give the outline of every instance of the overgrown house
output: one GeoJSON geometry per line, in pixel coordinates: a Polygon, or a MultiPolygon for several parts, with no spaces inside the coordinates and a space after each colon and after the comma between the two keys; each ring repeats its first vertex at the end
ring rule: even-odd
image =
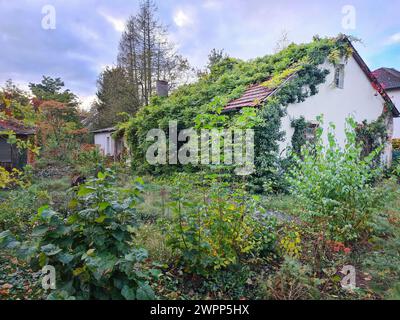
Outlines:
{"type": "MultiPolygon", "coordinates": [[[[345,143],[346,118],[353,116],[358,125],[357,129],[357,137],[363,142],[364,154],[383,144],[382,160],[388,164],[392,162],[392,153],[393,119],[399,117],[399,112],[388,93],[368,67],[347,36],[341,35],[334,38],[321,38],[317,36],[308,44],[292,44],[278,53],[246,61],[229,57],[223,57],[209,67],[209,71],[200,77],[197,82],[179,87],[167,98],[155,98],[150,105],[143,108],[124,127],[134,166],[139,170],[154,172],[176,171],[177,166],[152,166],[145,161],[144,156],[149,145],[146,139],[147,132],[154,128],[159,128],[167,132],[169,120],[178,121],[179,129],[192,128],[255,128],[255,172],[252,176],[257,189],[261,190],[261,186],[270,181],[277,181],[273,188],[279,189],[280,173],[283,169],[278,158],[284,158],[288,150],[298,151],[307,140],[313,140],[318,126],[324,129],[323,141],[328,142],[326,133],[330,123],[334,123],[336,139],[342,147],[345,143]],[[323,121],[316,121],[321,114],[323,121]]],[[[196,164],[192,169],[197,170],[196,164]]]]}
{"type": "MultiPolygon", "coordinates": [[[[302,102],[291,103],[287,107],[287,113],[282,120],[281,128],[285,133],[283,140],[278,143],[281,155],[291,146],[292,137],[295,133],[295,124],[297,119],[304,118],[307,124],[304,134],[306,140],[313,140],[316,128],[321,125],[317,120],[318,115],[323,115],[323,127],[325,132],[331,122],[337,127],[335,133],[339,144],[343,146],[345,142],[345,125],[347,117],[352,116],[361,125],[367,125],[379,121],[386,127],[386,138],[380,141],[386,145],[382,156],[385,163],[390,164],[392,160],[392,149],[391,140],[393,136],[393,128],[394,118],[399,118],[399,112],[387,91],[388,90],[399,90],[396,102],[400,103],[400,73],[385,69],[385,73],[390,72],[392,79],[396,74],[396,81],[383,81],[383,86],[376,76],[382,79],[383,71],[372,72],[349,40],[348,44],[351,49],[351,55],[347,57],[341,57],[339,63],[333,64],[327,60],[319,66],[321,70],[329,70],[324,82],[317,87],[318,93],[310,96],[302,102]],[[385,112],[386,108],[390,108],[390,112],[385,112]]],[[[225,112],[239,110],[244,107],[259,107],[267,100],[271,98],[284,86],[286,82],[291,81],[297,77],[296,71],[285,79],[278,87],[268,86],[265,82],[258,84],[251,85],[242,96],[229,102],[224,108],[225,112]]],[[[326,134],[324,138],[327,143],[326,134]]]]}

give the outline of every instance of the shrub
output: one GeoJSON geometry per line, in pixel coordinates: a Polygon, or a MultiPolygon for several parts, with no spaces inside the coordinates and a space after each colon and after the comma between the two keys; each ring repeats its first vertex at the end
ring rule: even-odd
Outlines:
{"type": "Polygon", "coordinates": [[[77,173],[84,176],[92,176],[103,170],[106,166],[106,157],[102,155],[98,147],[94,146],[95,147],[90,147],[87,145],[82,145],[81,149],[79,149],[73,153],[72,158],[72,163],[74,166],[77,173]]]}
{"type": "Polygon", "coordinates": [[[182,253],[182,261],[187,271],[204,275],[208,274],[214,270],[219,270],[237,262],[242,255],[253,255],[258,256],[272,251],[276,241],[274,232],[275,220],[267,218],[262,214],[262,210],[257,197],[251,197],[241,189],[235,189],[220,181],[214,181],[213,177],[208,184],[199,187],[197,191],[199,199],[188,199],[190,186],[181,179],[178,184],[174,200],[170,203],[174,216],[171,229],[168,233],[168,243],[175,249],[179,249],[182,253]]]}
{"type": "Polygon", "coordinates": [[[301,243],[301,237],[299,228],[297,226],[285,225],[283,228],[283,233],[280,239],[279,243],[279,247],[283,256],[289,256],[294,258],[298,258],[300,257],[302,248],[301,243]]]}
{"type": "Polygon", "coordinates": [[[39,208],[50,201],[50,197],[48,193],[37,186],[33,185],[25,189],[18,189],[9,191],[0,202],[0,230],[4,230],[9,229],[16,233],[27,233],[31,228],[30,222],[39,208]]]}
{"type": "Polygon", "coordinates": [[[114,185],[114,176],[110,170],[105,173],[99,173],[97,178],[91,180],[80,187],[77,193],[77,198],[71,201],[72,214],[66,219],[47,207],[42,207],[35,218],[36,224],[32,234],[33,240],[22,244],[17,243],[8,230],[0,234],[0,246],[8,248],[19,247],[18,253],[31,259],[38,266],[51,265],[55,267],[57,279],[57,289],[48,298],[107,299],[145,299],[155,297],[149,283],[149,274],[142,269],[141,264],[147,257],[147,252],[143,249],[134,249],[132,245],[135,209],[142,187],[141,181],[137,180],[133,188],[125,190],[117,190],[114,185]]]}
{"type": "Polygon", "coordinates": [[[293,192],[304,205],[307,210],[301,217],[311,224],[314,228],[324,231],[328,237],[340,241],[355,240],[364,232],[368,230],[371,217],[374,211],[381,206],[383,197],[372,185],[381,172],[381,168],[373,166],[374,160],[380,149],[371,152],[366,158],[360,158],[361,148],[356,142],[355,125],[355,120],[350,117],[347,121],[346,134],[346,144],[343,149],[338,145],[333,133],[334,125],[330,126],[328,133],[328,143],[326,147],[322,140],[322,129],[318,127],[315,145],[308,145],[302,149],[301,155],[303,160],[296,158],[296,166],[292,169],[289,179],[293,192]]]}
{"type": "Polygon", "coordinates": [[[22,172],[14,168],[11,172],[4,168],[5,167],[0,166],[0,189],[3,189],[16,186],[20,186],[22,184],[20,180],[20,176],[22,175],[22,172]]]}

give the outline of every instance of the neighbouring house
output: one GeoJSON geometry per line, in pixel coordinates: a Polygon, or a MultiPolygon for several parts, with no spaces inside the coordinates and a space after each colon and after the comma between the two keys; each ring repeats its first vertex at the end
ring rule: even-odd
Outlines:
{"type": "Polygon", "coordinates": [[[23,168],[27,164],[33,164],[34,158],[34,154],[30,150],[24,149],[18,149],[16,144],[12,144],[8,143],[8,136],[4,133],[12,131],[18,139],[25,141],[29,139],[33,139],[35,134],[35,129],[27,127],[15,121],[7,120],[0,120],[0,166],[10,170],[14,168],[19,169],[23,168]]]}
{"type": "MultiPolygon", "coordinates": [[[[393,68],[381,68],[374,71],[373,73],[377,79],[378,79],[382,86],[386,91],[394,103],[399,109],[400,105],[400,72],[393,68]]],[[[400,119],[394,119],[394,129],[393,138],[400,139],[400,119]]]]}
{"type": "Polygon", "coordinates": [[[94,144],[99,147],[100,151],[106,156],[113,157],[115,160],[119,158],[123,152],[124,148],[124,142],[123,137],[114,138],[113,135],[116,131],[117,128],[111,127],[109,128],[100,129],[91,131],[94,135],[94,144]]]}
{"type": "MultiPolygon", "coordinates": [[[[340,63],[335,65],[326,61],[319,67],[329,71],[325,82],[318,86],[318,93],[310,96],[302,102],[288,104],[287,109],[287,114],[282,120],[282,129],[285,133],[284,140],[279,143],[282,155],[291,145],[291,139],[295,130],[292,126],[292,121],[302,117],[308,122],[308,127],[305,132],[305,139],[312,139],[316,128],[320,125],[316,120],[319,115],[323,115],[323,128],[325,132],[331,122],[336,125],[335,133],[339,144],[343,146],[345,142],[345,122],[347,117],[353,116],[360,125],[365,120],[369,123],[377,120],[382,115],[386,105],[393,105],[390,95],[377,79],[376,75],[372,73],[357,51],[349,41],[349,45],[352,51],[351,55],[346,59],[342,58],[340,63]]],[[[297,77],[295,73],[288,77],[280,86],[271,88],[261,84],[255,84],[250,86],[241,97],[230,102],[224,107],[224,112],[239,110],[244,107],[259,107],[283,87],[285,83],[297,77]]],[[[393,135],[393,118],[399,118],[399,112],[395,106],[391,111],[386,113],[385,122],[387,133],[387,139],[382,158],[388,165],[392,162],[392,150],[391,139],[393,135]]],[[[394,91],[389,91],[393,97],[394,91]]],[[[327,143],[327,136],[323,137],[327,143]]]]}

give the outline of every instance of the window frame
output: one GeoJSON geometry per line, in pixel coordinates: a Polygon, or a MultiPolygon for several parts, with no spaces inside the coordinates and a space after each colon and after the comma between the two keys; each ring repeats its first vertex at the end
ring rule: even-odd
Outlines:
{"type": "Polygon", "coordinates": [[[336,88],[340,89],[344,89],[344,75],[345,65],[343,64],[339,64],[335,66],[334,83],[336,88]]]}

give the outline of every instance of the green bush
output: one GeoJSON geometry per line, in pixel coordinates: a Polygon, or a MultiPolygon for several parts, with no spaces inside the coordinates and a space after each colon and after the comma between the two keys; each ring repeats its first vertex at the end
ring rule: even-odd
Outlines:
{"type": "Polygon", "coordinates": [[[31,227],[30,223],[29,223],[36,213],[39,208],[50,201],[50,197],[47,191],[42,189],[36,185],[34,185],[24,189],[16,189],[3,194],[0,198],[0,230],[5,230],[9,229],[16,233],[25,233],[29,231],[31,227]]]}
{"type": "MultiPolygon", "coordinates": [[[[168,243],[175,249],[179,249],[182,253],[182,261],[187,271],[203,275],[207,275],[214,270],[219,270],[238,262],[240,257],[247,255],[259,256],[271,252],[275,244],[275,235],[274,230],[275,220],[265,217],[257,197],[251,197],[241,189],[236,189],[221,181],[216,181],[214,177],[204,185],[200,185],[196,190],[190,192],[191,186],[180,176],[173,199],[170,204],[173,214],[173,219],[171,227],[168,231],[168,243]],[[195,192],[198,196],[191,197],[195,192]]],[[[190,181],[194,181],[192,176],[190,181]]]]}
{"type": "Polygon", "coordinates": [[[100,171],[104,170],[106,166],[106,157],[101,154],[101,153],[98,147],[92,149],[86,150],[78,150],[73,154],[72,159],[72,163],[75,169],[76,173],[87,177],[95,175],[100,171]]]}
{"type": "Polygon", "coordinates": [[[132,189],[119,190],[115,186],[113,172],[109,171],[105,173],[99,173],[97,177],[80,186],[76,198],[70,202],[72,213],[66,220],[59,214],[46,207],[42,207],[35,218],[35,226],[32,232],[32,240],[21,244],[14,239],[8,230],[0,234],[0,246],[10,249],[18,247],[18,254],[30,258],[37,266],[51,265],[55,267],[56,273],[57,289],[48,298],[107,299],[147,299],[154,298],[154,293],[149,285],[150,273],[145,271],[141,264],[147,257],[146,249],[133,249],[133,243],[135,216],[135,206],[138,201],[142,187],[141,181],[137,179],[132,189]]]}
{"type": "Polygon", "coordinates": [[[290,175],[289,180],[293,192],[299,199],[306,209],[302,216],[314,228],[318,230],[324,230],[328,238],[340,241],[355,240],[368,230],[373,212],[381,206],[383,197],[373,186],[374,181],[380,174],[382,170],[378,167],[374,167],[374,159],[380,149],[374,151],[364,158],[360,157],[361,147],[356,143],[355,120],[350,117],[347,121],[346,136],[346,144],[344,148],[340,147],[335,139],[332,124],[328,132],[328,146],[324,144],[322,138],[323,131],[321,127],[317,129],[317,135],[315,145],[308,145],[302,149],[301,158],[297,158],[297,163],[290,175]]]}

